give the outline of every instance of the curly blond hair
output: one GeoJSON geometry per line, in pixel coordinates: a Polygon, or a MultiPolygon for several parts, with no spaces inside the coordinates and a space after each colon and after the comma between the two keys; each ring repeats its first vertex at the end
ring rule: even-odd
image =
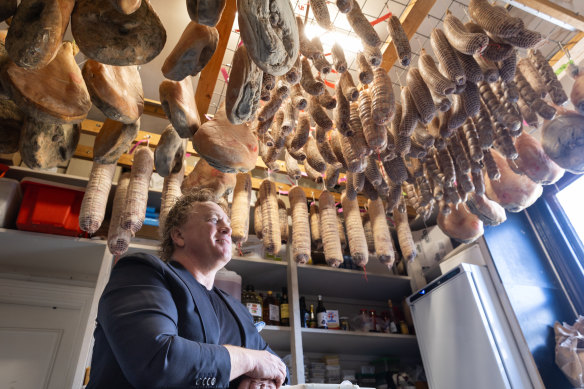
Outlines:
{"type": "Polygon", "coordinates": [[[166,218],[161,235],[160,256],[163,261],[168,262],[171,258],[174,252],[175,246],[171,235],[173,230],[182,226],[186,223],[188,218],[195,203],[200,202],[213,202],[217,204],[228,214],[228,205],[225,199],[217,196],[215,192],[208,188],[200,187],[195,187],[190,189],[179,198],[169,212],[166,218]]]}

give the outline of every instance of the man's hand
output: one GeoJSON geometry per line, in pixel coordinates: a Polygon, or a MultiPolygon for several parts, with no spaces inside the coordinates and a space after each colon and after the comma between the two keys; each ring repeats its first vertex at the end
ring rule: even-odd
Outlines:
{"type": "Polygon", "coordinates": [[[246,373],[247,376],[258,379],[269,379],[274,381],[276,385],[276,389],[280,387],[286,378],[286,367],[280,358],[267,351],[261,350],[250,350],[248,351],[253,352],[254,362],[253,368],[246,373]]]}
{"type": "Polygon", "coordinates": [[[246,376],[241,381],[237,389],[277,389],[275,381],[271,380],[256,379],[246,376]]]}
{"type": "MultiPolygon", "coordinates": [[[[230,355],[231,363],[231,369],[230,380],[234,379],[240,376],[245,375],[252,379],[263,381],[265,386],[265,381],[273,381],[276,389],[280,387],[286,378],[286,367],[280,358],[265,350],[257,350],[247,349],[229,345],[225,345],[230,355]]],[[[249,389],[256,389],[254,386],[249,389]]]]}

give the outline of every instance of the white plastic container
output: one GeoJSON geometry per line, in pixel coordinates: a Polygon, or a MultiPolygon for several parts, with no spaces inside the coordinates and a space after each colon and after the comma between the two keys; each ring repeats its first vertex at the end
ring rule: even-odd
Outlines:
{"type": "Polygon", "coordinates": [[[0,228],[10,228],[14,227],[22,198],[22,194],[19,181],[7,178],[0,178],[0,228]]]}
{"type": "Polygon", "coordinates": [[[214,286],[220,288],[239,301],[241,301],[242,286],[242,277],[234,271],[230,271],[224,268],[217,272],[215,277],[214,286]]]}

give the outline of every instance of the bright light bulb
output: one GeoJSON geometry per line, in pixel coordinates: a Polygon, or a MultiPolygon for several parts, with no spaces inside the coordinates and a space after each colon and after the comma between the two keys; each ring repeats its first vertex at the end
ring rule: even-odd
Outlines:
{"type": "Polygon", "coordinates": [[[308,39],[312,39],[315,37],[319,37],[323,46],[325,53],[330,52],[332,45],[336,42],[346,51],[355,53],[363,50],[363,45],[360,39],[355,36],[349,35],[345,32],[341,32],[336,30],[325,30],[317,24],[312,22],[304,26],[304,32],[308,39]]]}

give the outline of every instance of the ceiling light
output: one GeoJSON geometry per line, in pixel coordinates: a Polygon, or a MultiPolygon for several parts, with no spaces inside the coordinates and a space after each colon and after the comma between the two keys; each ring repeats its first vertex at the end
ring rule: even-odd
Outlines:
{"type": "Polygon", "coordinates": [[[355,35],[351,35],[346,32],[342,32],[333,29],[329,30],[324,29],[314,22],[311,22],[304,26],[304,32],[308,39],[311,39],[315,37],[319,37],[323,46],[325,54],[330,52],[332,45],[336,42],[346,51],[356,53],[363,50],[363,45],[361,40],[355,35]]]}
{"type": "Polygon", "coordinates": [[[579,30],[572,25],[533,8],[523,4],[521,2],[514,0],[501,0],[512,6],[522,10],[535,16],[542,19],[554,24],[564,29],[571,31],[575,31],[579,30]]]}

